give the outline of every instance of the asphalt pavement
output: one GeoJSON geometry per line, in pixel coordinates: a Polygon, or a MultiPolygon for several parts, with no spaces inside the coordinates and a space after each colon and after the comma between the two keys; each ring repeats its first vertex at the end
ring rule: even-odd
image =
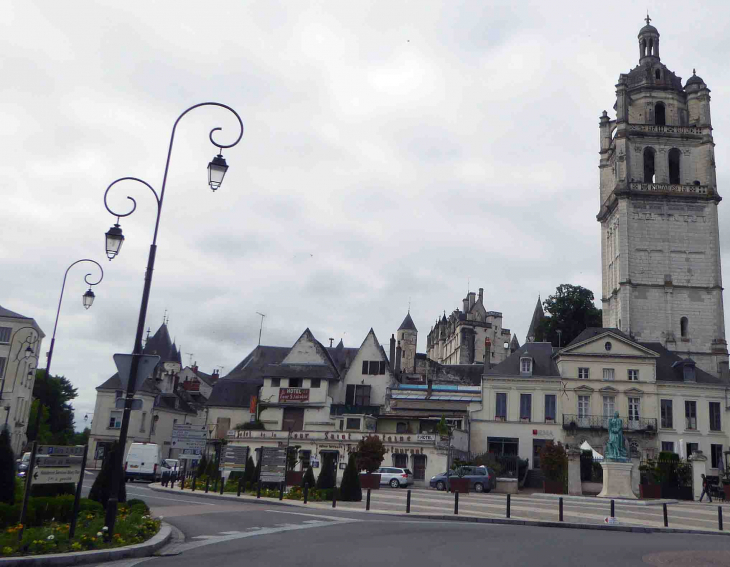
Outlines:
{"type": "MultiPolygon", "coordinates": [[[[268,566],[367,567],[397,565],[425,567],[459,564],[514,566],[639,566],[643,565],[680,566],[730,566],[730,537],[705,535],[649,534],[442,521],[366,515],[356,511],[293,508],[265,502],[227,502],[181,494],[153,492],[144,482],[126,484],[128,497],[141,498],[151,506],[153,513],[177,528],[175,540],[161,552],[163,556],[106,563],[117,567],[129,567],[143,563],[153,566],[199,567],[203,564],[268,566]]],[[[88,474],[85,493],[91,485],[93,474],[88,474]]]]}

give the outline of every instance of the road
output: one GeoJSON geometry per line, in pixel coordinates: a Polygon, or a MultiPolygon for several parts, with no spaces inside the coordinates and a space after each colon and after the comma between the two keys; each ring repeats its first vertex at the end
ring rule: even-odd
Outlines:
{"type": "Polygon", "coordinates": [[[342,567],[405,565],[428,567],[452,564],[473,565],[497,564],[501,567],[544,566],[684,566],[730,566],[730,537],[669,534],[644,534],[423,520],[381,516],[370,516],[347,510],[311,510],[278,506],[263,502],[250,503],[222,502],[190,496],[153,492],[143,483],[127,484],[127,497],[144,499],[152,508],[154,513],[185,534],[163,551],[175,555],[121,561],[104,564],[125,567],[146,563],[151,567],[212,565],[293,566],[342,567]]]}

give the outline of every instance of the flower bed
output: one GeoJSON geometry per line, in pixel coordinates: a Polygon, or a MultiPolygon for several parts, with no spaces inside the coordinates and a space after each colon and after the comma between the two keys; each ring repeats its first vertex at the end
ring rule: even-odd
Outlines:
{"type": "Polygon", "coordinates": [[[0,557],[7,557],[105,549],[141,543],[149,539],[159,531],[160,521],[151,518],[146,504],[139,500],[135,500],[120,505],[115,526],[115,532],[108,542],[104,541],[107,529],[104,525],[104,512],[98,510],[79,512],[74,540],[69,539],[70,523],[58,522],[55,518],[36,527],[25,526],[22,541],[18,541],[18,533],[22,526],[16,525],[6,528],[0,535],[0,557]]]}

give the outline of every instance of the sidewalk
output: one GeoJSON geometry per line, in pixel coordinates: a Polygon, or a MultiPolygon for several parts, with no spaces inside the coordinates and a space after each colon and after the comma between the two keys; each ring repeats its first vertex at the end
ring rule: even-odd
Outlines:
{"type": "MultiPolygon", "coordinates": [[[[647,532],[698,533],[721,535],[730,535],[730,525],[726,532],[718,529],[718,506],[693,503],[675,503],[667,506],[669,527],[664,528],[663,507],[648,507],[625,502],[615,502],[615,515],[617,524],[609,525],[607,521],[610,514],[610,500],[563,501],[563,522],[559,521],[559,502],[535,495],[512,495],[510,502],[510,518],[506,517],[506,494],[474,494],[460,495],[458,515],[454,513],[454,495],[426,489],[415,489],[411,491],[411,512],[406,514],[407,490],[382,488],[371,492],[371,507],[367,512],[365,492],[362,502],[337,502],[336,509],[340,511],[458,521],[471,521],[559,527],[647,532]]],[[[238,497],[233,493],[220,494],[209,492],[165,488],[158,484],[151,484],[150,489],[162,492],[184,492],[186,496],[226,500],[310,508],[320,510],[332,510],[332,502],[310,502],[306,505],[301,501],[266,498],[257,499],[255,495],[242,495],[238,497]]],[[[730,505],[723,507],[723,517],[730,517],[730,505]]]]}

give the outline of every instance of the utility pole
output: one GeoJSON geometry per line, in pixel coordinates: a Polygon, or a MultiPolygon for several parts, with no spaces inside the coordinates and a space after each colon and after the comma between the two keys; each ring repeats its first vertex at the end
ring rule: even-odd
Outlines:
{"type": "Polygon", "coordinates": [[[258,312],[255,313],[261,317],[261,321],[260,328],[258,345],[260,346],[263,323],[264,318],[266,315],[262,313],[258,312]]]}

